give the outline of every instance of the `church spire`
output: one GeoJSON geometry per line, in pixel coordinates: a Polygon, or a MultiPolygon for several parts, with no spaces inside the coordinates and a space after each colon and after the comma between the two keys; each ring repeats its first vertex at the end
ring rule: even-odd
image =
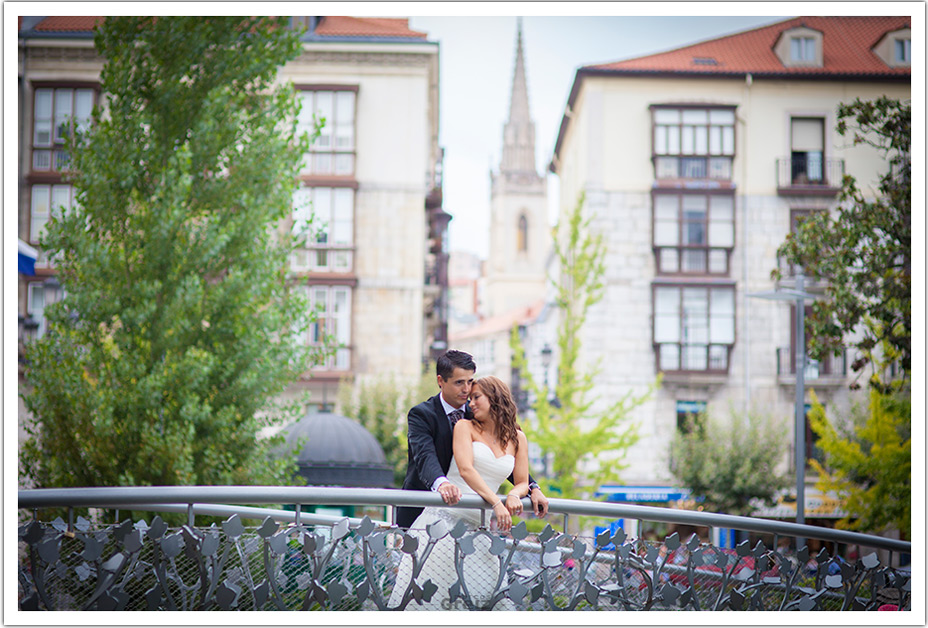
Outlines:
{"type": "Polygon", "coordinates": [[[503,154],[500,169],[501,173],[516,172],[537,174],[535,166],[535,151],[534,124],[530,116],[522,36],[522,20],[518,17],[516,56],[511,95],[509,119],[504,128],[504,137],[503,154]]]}

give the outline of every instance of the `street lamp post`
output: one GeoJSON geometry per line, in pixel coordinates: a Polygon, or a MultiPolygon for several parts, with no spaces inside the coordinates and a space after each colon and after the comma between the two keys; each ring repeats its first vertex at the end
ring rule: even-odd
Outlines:
{"type": "MultiPolygon", "coordinates": [[[[549,392],[548,371],[552,361],[553,352],[549,344],[545,343],[540,353],[543,370],[544,392],[546,402],[550,401],[549,396],[549,392]]],[[[543,476],[548,478],[548,452],[542,451],[543,476]]]]}
{"type": "MultiPolygon", "coordinates": [[[[796,309],[795,390],[795,455],[796,477],[796,523],[805,524],[804,502],[805,490],[805,385],[804,379],[806,364],[804,320],[804,301],[818,299],[817,295],[804,292],[804,276],[800,268],[795,277],[795,289],[781,289],[746,294],[747,296],[772,300],[794,301],[796,309]]],[[[797,551],[805,544],[804,538],[796,537],[797,551]]]]}

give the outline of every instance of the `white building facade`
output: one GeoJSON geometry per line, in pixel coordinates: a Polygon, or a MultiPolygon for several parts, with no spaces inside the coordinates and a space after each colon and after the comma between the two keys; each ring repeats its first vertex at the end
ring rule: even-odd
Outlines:
{"type": "MultiPolygon", "coordinates": [[[[779,265],[775,251],[804,213],[835,210],[843,173],[853,174],[864,189],[871,188],[886,166],[877,152],[835,132],[837,105],[880,97],[910,98],[910,19],[805,17],[639,59],[579,69],[567,105],[550,169],[560,177],[562,216],[584,192],[591,229],[605,236],[607,247],[605,298],[593,308],[582,332],[582,363],[604,362],[594,392],[605,406],[632,390],[642,394],[661,372],[664,380],[656,395],[631,418],[639,425],[640,440],[626,459],[625,483],[646,486],[670,483],[668,444],[686,414],[704,409],[721,419],[759,411],[777,418],[792,437],[795,389],[793,308],[787,302],[752,299],[747,294],[776,288],[770,274],[779,265]]],[[[807,404],[812,388],[827,408],[843,412],[852,403],[850,348],[845,356],[811,364],[805,373],[807,404]]],[[[784,287],[794,281],[787,270],[784,287]]]]}

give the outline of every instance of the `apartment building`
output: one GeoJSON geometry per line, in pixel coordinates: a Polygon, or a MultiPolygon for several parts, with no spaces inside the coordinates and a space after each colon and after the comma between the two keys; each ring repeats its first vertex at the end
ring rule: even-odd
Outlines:
{"type": "MultiPolygon", "coordinates": [[[[328,407],[335,401],[338,383],[386,372],[413,382],[426,362],[447,343],[447,226],[451,216],[442,210],[441,177],[442,151],[438,143],[439,115],[439,46],[424,33],[411,30],[406,18],[362,18],[343,16],[290,17],[293,28],[306,27],[301,53],[279,71],[278,80],[293,82],[303,103],[301,125],[309,129],[313,114],[326,117],[327,123],[305,160],[291,220],[280,228],[299,228],[311,208],[324,228],[291,258],[291,278],[323,314],[304,341],[312,345],[331,333],[341,344],[332,359],[310,370],[288,394],[310,392],[310,404],[328,407]]],[[[101,16],[19,17],[19,105],[20,115],[19,238],[36,257],[32,271],[19,274],[19,309],[22,335],[44,333],[44,306],[63,296],[53,265],[37,243],[51,214],[69,206],[74,195],[64,176],[68,164],[65,137],[68,125],[88,125],[92,107],[100,98],[99,76],[104,63],[93,47],[93,28],[101,16]]]]}
{"type": "MultiPolygon", "coordinates": [[[[880,97],[910,99],[911,21],[909,17],[800,17],[658,54],[577,69],[549,169],[560,177],[560,208],[571,209],[583,191],[592,229],[604,235],[608,249],[605,298],[593,309],[582,332],[584,364],[602,359],[603,370],[593,393],[607,406],[631,390],[641,394],[661,372],[664,380],[657,394],[631,418],[639,424],[641,439],[628,456],[624,482],[648,487],[672,482],[668,467],[668,443],[686,415],[704,409],[721,417],[755,411],[775,416],[792,437],[795,396],[795,308],[790,302],[755,299],[750,294],[794,285],[790,269],[779,287],[770,276],[779,263],[775,251],[803,214],[835,210],[843,174],[853,174],[865,189],[872,188],[886,165],[876,150],[839,136],[835,129],[838,104],[880,97]]],[[[854,401],[850,390],[852,349],[842,356],[810,363],[804,373],[806,398],[812,388],[827,408],[843,411],[854,401]]],[[[807,457],[815,455],[813,434],[806,425],[807,457]]],[[[821,292],[822,286],[806,285],[807,290],[821,292]]]]}

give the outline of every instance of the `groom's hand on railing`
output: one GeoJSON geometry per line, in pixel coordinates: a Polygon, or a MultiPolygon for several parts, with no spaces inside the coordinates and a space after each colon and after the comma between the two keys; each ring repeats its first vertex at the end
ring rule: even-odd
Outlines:
{"type": "Polygon", "coordinates": [[[449,505],[454,505],[460,501],[461,497],[461,491],[457,486],[449,482],[444,482],[439,486],[438,491],[445,503],[449,505]]]}
{"type": "Polygon", "coordinates": [[[530,492],[530,497],[535,515],[539,517],[544,517],[548,511],[548,499],[542,492],[540,488],[533,488],[530,492]]]}

